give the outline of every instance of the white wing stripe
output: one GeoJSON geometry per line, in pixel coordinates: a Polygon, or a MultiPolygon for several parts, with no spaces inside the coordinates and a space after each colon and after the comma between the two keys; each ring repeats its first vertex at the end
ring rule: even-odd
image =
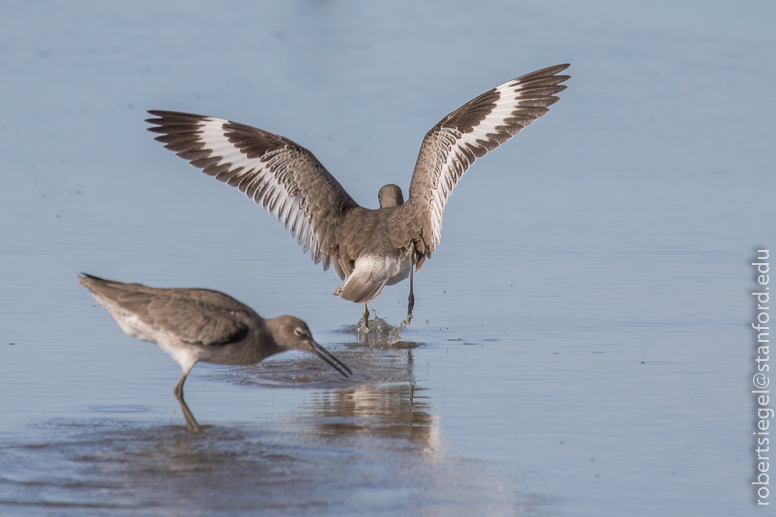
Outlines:
{"type": "MultiPolygon", "coordinates": [[[[560,82],[565,81],[567,77],[555,75],[567,67],[554,67],[550,74],[538,79],[534,73],[524,83],[522,79],[509,81],[482,96],[485,103],[491,101],[495,103],[490,110],[465,133],[461,129],[444,125],[446,119],[429,133],[437,147],[437,164],[434,168],[434,175],[431,186],[431,229],[434,247],[440,243],[442,214],[447,200],[462,175],[474,161],[510,138],[524,127],[546,111],[548,105],[554,103],[552,96],[560,82]]],[[[474,109],[481,109],[488,104],[474,105],[474,109]]],[[[450,116],[454,116],[458,113],[454,112],[450,116]]]]}
{"type": "Polygon", "coordinates": [[[231,186],[235,186],[286,226],[305,251],[309,251],[315,263],[323,261],[324,271],[333,263],[328,253],[333,253],[335,270],[339,278],[344,279],[343,264],[338,264],[337,248],[340,244],[329,228],[337,225],[352,209],[361,208],[308,150],[283,137],[252,127],[218,118],[185,113],[151,110],[150,114],[154,117],[146,121],[153,125],[149,130],[162,135],[155,138],[176,154],[207,174],[231,186]],[[323,235],[318,236],[316,225],[325,230],[323,235]],[[326,245],[326,253],[320,249],[322,245],[326,245]]]}
{"type": "MultiPolygon", "coordinates": [[[[286,186],[281,184],[278,177],[288,173],[287,154],[286,149],[269,150],[262,158],[249,158],[227,138],[224,126],[228,122],[222,119],[207,117],[197,124],[197,130],[191,134],[204,146],[203,151],[209,151],[209,157],[217,159],[216,165],[211,166],[216,178],[237,187],[256,203],[264,207],[271,215],[276,217],[293,235],[306,254],[312,247],[312,257],[315,263],[319,263],[322,259],[318,241],[310,220],[300,208],[301,197],[290,196],[286,186]],[[218,168],[225,169],[218,172],[218,168]]],[[[329,257],[324,255],[324,267],[328,269],[330,262],[329,257]]]]}

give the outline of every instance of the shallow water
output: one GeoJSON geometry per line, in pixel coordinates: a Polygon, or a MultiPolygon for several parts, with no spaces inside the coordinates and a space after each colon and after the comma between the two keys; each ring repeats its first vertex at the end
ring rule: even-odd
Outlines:
{"type": "MultiPolygon", "coordinates": [[[[754,259],[757,250],[774,248],[776,105],[767,99],[774,80],[774,7],[663,3],[637,8],[610,2],[519,5],[510,2],[409,4],[298,2],[276,6],[135,3],[109,6],[98,3],[39,4],[6,2],[0,9],[0,63],[4,64],[0,203],[0,515],[592,515],[754,515],[754,408],[751,396],[754,259]],[[407,186],[422,135],[443,116],[474,96],[512,77],[561,62],[571,62],[569,87],[545,117],[471,167],[446,206],[441,246],[415,277],[415,318],[394,343],[359,340],[352,331],[362,307],[331,296],[338,280],[304,255],[285,229],[235,191],[206,177],[155,142],[143,121],[147,109],[181,110],[229,118],[285,135],[312,150],[360,204],[375,208],[382,183],[407,186]],[[221,289],[269,317],[290,313],[305,319],[317,339],[357,374],[348,382],[313,356],[290,352],[253,367],[196,366],[186,384],[186,399],[206,434],[189,435],[171,391],[181,371],[157,346],[129,339],[77,282],[79,272],[153,285],[221,289]]],[[[407,282],[386,289],[370,308],[393,326],[406,316],[407,282]]]]}

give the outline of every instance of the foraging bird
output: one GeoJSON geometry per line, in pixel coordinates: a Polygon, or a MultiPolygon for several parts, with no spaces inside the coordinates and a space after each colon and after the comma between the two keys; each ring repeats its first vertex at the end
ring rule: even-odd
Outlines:
{"type": "Polygon", "coordinates": [[[183,399],[183,386],[187,376],[195,364],[200,361],[219,364],[242,365],[255,364],[274,354],[293,349],[311,352],[317,355],[346,378],[352,375],[350,369],[312,339],[311,333],[305,322],[292,316],[283,316],[265,320],[249,307],[221,292],[203,289],[155,288],[135,283],[129,284],[100,278],[83,273],[79,277],[79,283],[88,289],[94,297],[114,318],[126,335],[157,344],[181,366],[182,374],[174,389],[189,430],[198,433],[203,432],[183,399]]]}
{"type": "Polygon", "coordinates": [[[421,146],[405,203],[400,186],[389,184],[381,188],[379,194],[380,209],[372,210],[359,206],[311,152],[288,139],[253,127],[218,118],[184,113],[152,110],[149,131],[162,134],[155,139],[209,175],[238,188],[280,220],[317,263],[322,262],[325,271],[331,265],[339,278],[344,281],[333,294],[364,305],[364,319],[368,318],[367,302],[374,300],[385,285],[392,285],[410,276],[410,293],[408,301],[408,321],[412,318],[414,302],[412,270],[418,270],[440,242],[442,214],[448,198],[459,179],[473,162],[506,141],[536,119],[549,111],[548,107],[560,99],[554,95],[566,89],[567,75],[557,75],[570,65],[562,64],[537,71],[509,81],[473,99],[445,117],[427,133],[421,146]]]}

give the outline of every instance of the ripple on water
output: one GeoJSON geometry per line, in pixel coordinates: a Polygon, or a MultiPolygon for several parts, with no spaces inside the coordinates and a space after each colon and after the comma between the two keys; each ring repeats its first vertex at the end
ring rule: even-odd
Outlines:
{"type": "Polygon", "coordinates": [[[180,426],[146,426],[106,419],[70,424],[54,422],[33,427],[29,443],[0,444],[0,511],[37,515],[157,515],[166,513],[192,515],[245,515],[261,511],[262,515],[402,515],[421,514],[452,515],[535,514],[550,502],[545,497],[504,488],[503,478],[514,474],[493,471],[491,464],[446,456],[434,441],[435,419],[427,402],[403,385],[364,392],[348,390],[341,394],[314,398],[309,406],[275,425],[218,427],[205,426],[205,435],[193,435],[180,426]]]}

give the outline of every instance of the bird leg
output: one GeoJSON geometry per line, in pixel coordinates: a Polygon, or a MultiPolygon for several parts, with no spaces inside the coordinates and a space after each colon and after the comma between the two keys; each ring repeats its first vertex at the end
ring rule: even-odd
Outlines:
{"type": "Polygon", "coordinates": [[[189,371],[184,371],[184,372],[177,383],[173,391],[174,395],[178,401],[186,421],[187,429],[195,433],[202,433],[202,430],[195,419],[184,400],[183,391],[183,386],[189,371]]]}
{"type": "Polygon", "coordinates": [[[363,303],[363,313],[364,325],[366,329],[367,333],[368,331],[368,327],[369,313],[367,305],[367,303],[363,303]]]}
{"type": "Polygon", "coordinates": [[[410,271],[409,275],[410,289],[408,300],[407,322],[410,322],[413,317],[412,311],[413,311],[415,301],[414,297],[413,288],[414,264],[415,258],[415,245],[413,240],[410,245],[408,253],[410,261],[410,271]]]}

